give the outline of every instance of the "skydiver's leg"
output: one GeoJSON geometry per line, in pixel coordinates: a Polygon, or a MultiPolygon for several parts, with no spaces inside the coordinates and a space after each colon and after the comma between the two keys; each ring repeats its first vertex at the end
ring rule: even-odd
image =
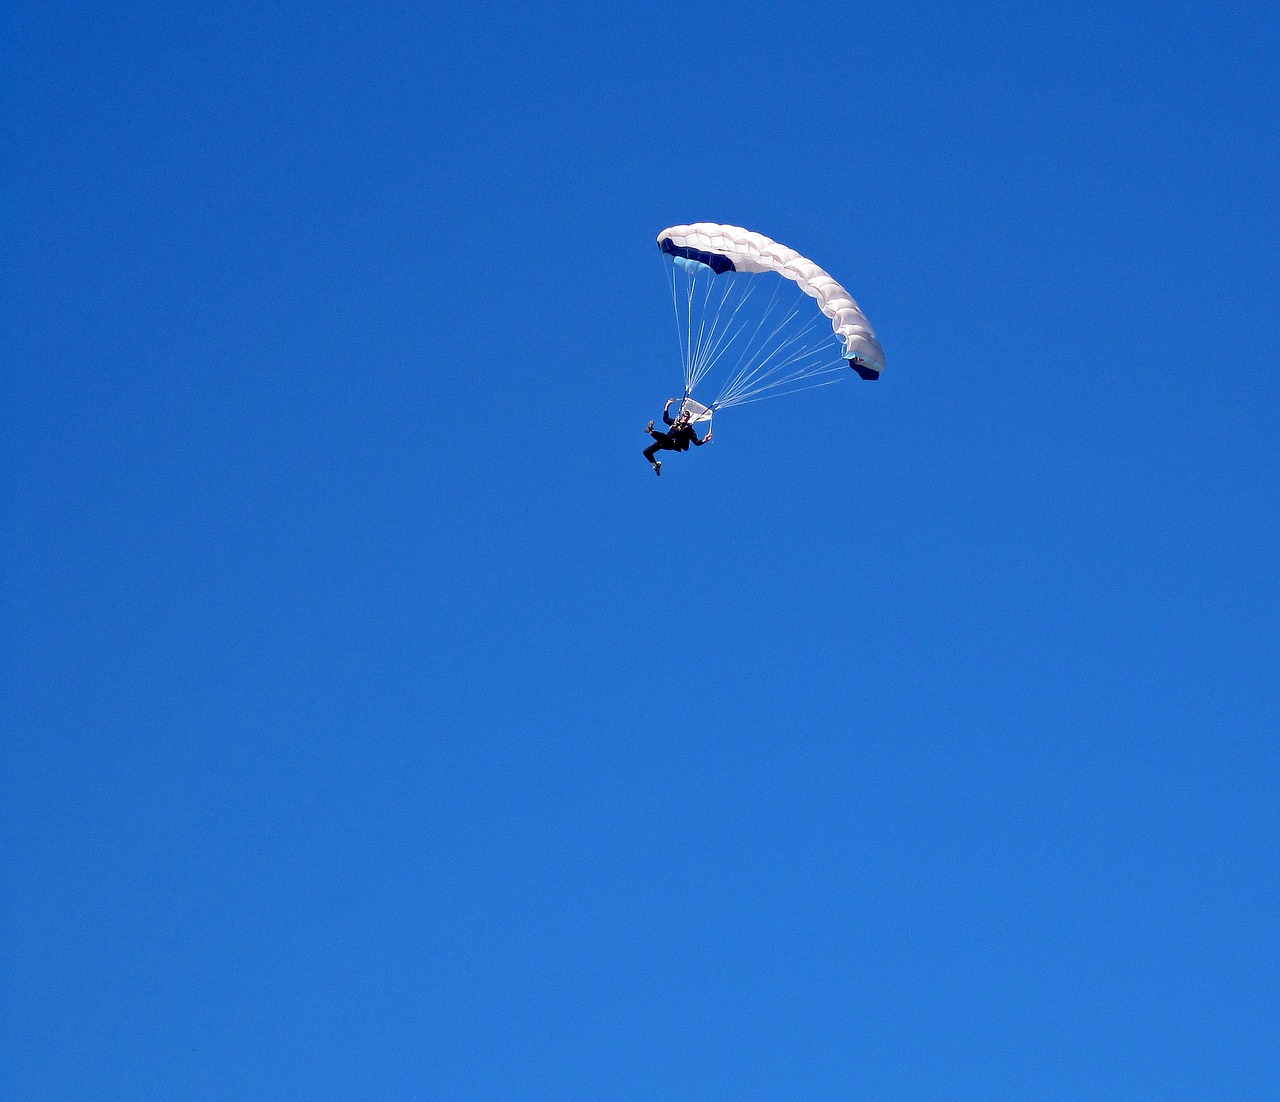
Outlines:
{"type": "Polygon", "coordinates": [[[649,433],[654,442],[653,448],[659,450],[678,450],[678,446],[672,437],[670,433],[657,430],[650,430],[649,433]]]}
{"type": "Polygon", "coordinates": [[[669,450],[674,448],[668,433],[650,429],[649,434],[655,442],[649,448],[645,449],[643,453],[646,459],[651,463],[655,462],[655,453],[660,450],[669,450]]]}
{"type": "Polygon", "coordinates": [[[666,432],[651,431],[650,434],[655,442],[648,448],[644,450],[643,454],[653,467],[656,473],[660,475],[661,461],[656,459],[656,453],[661,450],[675,450],[676,446],[666,432]]]}

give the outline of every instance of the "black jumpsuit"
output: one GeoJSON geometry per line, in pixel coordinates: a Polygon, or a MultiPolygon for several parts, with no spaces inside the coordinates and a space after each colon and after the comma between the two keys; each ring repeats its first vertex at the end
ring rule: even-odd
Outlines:
{"type": "Polygon", "coordinates": [[[674,428],[667,432],[650,429],[649,433],[655,443],[643,451],[644,456],[651,464],[655,462],[656,451],[664,450],[687,451],[691,445],[700,446],[705,443],[705,439],[699,439],[692,425],[687,422],[679,424],[670,417],[668,412],[663,410],[663,421],[674,428]]]}

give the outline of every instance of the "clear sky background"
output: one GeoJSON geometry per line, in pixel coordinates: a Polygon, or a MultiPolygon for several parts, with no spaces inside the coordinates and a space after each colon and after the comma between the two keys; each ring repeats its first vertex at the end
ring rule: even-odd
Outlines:
{"type": "Polygon", "coordinates": [[[1265,4],[777,4],[376,6],[353,1],[316,4],[10,4],[4,17],[4,1048],[0,1087],[21,1100],[1272,1100],[1280,1096],[1280,601],[1279,588],[1280,17],[1265,4]],[[744,224],[809,254],[850,288],[884,341],[885,376],[725,412],[713,446],[670,458],[659,480],[642,461],[643,425],[682,384],[657,231],[697,219],[744,224]]]}

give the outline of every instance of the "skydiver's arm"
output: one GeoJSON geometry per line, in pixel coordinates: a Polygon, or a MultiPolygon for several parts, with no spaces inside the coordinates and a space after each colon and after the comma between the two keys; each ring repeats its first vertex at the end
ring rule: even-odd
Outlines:
{"type": "Polygon", "coordinates": [[[670,417],[669,412],[670,405],[676,400],[671,399],[664,408],[662,416],[665,423],[670,426],[675,424],[674,420],[670,417]]]}
{"type": "Polygon", "coordinates": [[[697,446],[699,446],[711,442],[712,438],[712,430],[709,429],[705,437],[699,440],[694,434],[694,439],[697,446]]]}

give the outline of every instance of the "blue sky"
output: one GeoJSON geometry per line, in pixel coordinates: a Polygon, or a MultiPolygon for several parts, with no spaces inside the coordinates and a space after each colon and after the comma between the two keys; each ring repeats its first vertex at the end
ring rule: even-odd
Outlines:
{"type": "Polygon", "coordinates": [[[1280,20],[1264,5],[812,7],[771,3],[467,8],[434,15],[421,5],[17,5],[5,13],[4,780],[6,1094],[26,1099],[1270,1099],[1280,1096],[1277,492],[1280,20]],[[724,412],[712,447],[672,457],[657,480],[640,457],[643,425],[682,384],[657,231],[698,219],[748,225],[810,255],[851,288],[885,344],[885,377],[724,412]]]}

